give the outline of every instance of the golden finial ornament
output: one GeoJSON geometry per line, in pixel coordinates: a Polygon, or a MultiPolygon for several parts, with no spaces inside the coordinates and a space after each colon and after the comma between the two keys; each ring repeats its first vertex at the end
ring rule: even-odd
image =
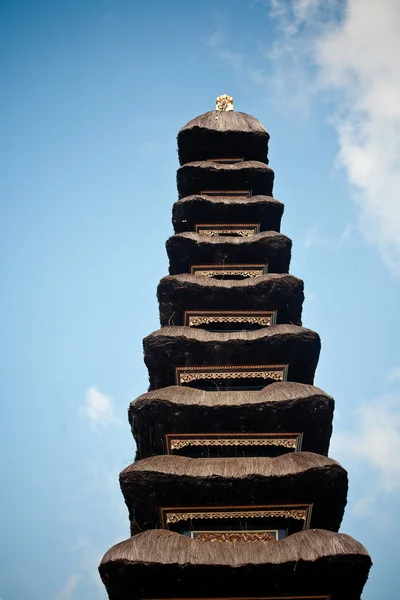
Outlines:
{"type": "Polygon", "coordinates": [[[224,94],[216,98],[216,110],[219,111],[232,111],[234,110],[233,103],[233,97],[226,95],[228,94],[224,94]]]}

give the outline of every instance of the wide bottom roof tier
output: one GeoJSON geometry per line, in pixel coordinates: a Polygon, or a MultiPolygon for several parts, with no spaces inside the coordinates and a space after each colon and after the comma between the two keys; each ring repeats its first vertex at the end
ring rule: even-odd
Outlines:
{"type": "MultiPolygon", "coordinates": [[[[169,270],[170,274],[190,273],[193,266],[200,265],[265,265],[268,273],[287,273],[289,269],[292,242],[286,235],[272,231],[265,231],[249,237],[236,237],[232,236],[222,237],[209,237],[193,232],[185,232],[171,236],[166,243],[167,252],[170,264],[169,270]]],[[[211,266],[207,271],[212,271],[211,266]]]]}
{"type": "Polygon", "coordinates": [[[294,325],[278,325],[253,331],[225,332],[212,332],[201,329],[173,326],[161,328],[144,339],[144,359],[149,372],[150,389],[165,387],[193,379],[194,383],[193,387],[202,387],[196,383],[206,378],[217,392],[217,385],[227,381],[224,374],[205,373],[210,367],[223,368],[228,365],[230,382],[239,372],[238,381],[246,383],[246,367],[251,366],[255,376],[262,375],[259,365],[277,365],[271,376],[312,385],[320,351],[320,338],[316,332],[294,325]],[[178,369],[201,368],[195,373],[182,375],[178,369]],[[235,367],[243,367],[242,372],[235,367]]]}
{"type": "Polygon", "coordinates": [[[258,391],[249,391],[209,392],[193,388],[180,386],[172,386],[155,390],[142,395],[130,404],[129,413],[129,420],[137,446],[137,458],[166,453],[166,437],[175,434],[268,433],[287,433],[296,432],[302,434],[301,450],[327,455],[332,429],[334,399],[318,388],[310,385],[291,382],[275,382],[258,391]]]}
{"type": "Polygon", "coordinates": [[[261,511],[260,515],[242,515],[246,519],[265,518],[265,523],[272,523],[271,519],[276,517],[275,511],[285,511],[285,506],[302,505],[304,514],[296,516],[293,512],[289,518],[302,519],[304,528],[315,527],[337,531],[342,519],[346,502],[348,484],[346,471],[334,459],[307,452],[296,452],[272,458],[191,458],[173,455],[155,456],[137,461],[122,471],[120,475],[120,484],[129,512],[132,531],[136,533],[145,529],[165,526],[176,521],[207,520],[220,518],[214,514],[202,514],[202,510],[224,508],[227,512],[223,519],[231,519],[232,512],[241,507],[251,510],[256,506],[261,511]],[[176,516],[183,508],[187,515],[176,516]],[[176,517],[167,517],[170,511],[176,517]]]}
{"type": "Polygon", "coordinates": [[[142,600],[150,598],[217,598],[282,597],[321,596],[330,600],[359,600],[371,566],[371,560],[366,548],[349,536],[316,529],[300,532],[276,542],[244,542],[228,543],[201,542],[167,530],[152,530],[134,536],[112,547],[104,556],[99,567],[100,575],[106,587],[110,600],[142,600]]]}
{"type": "Polygon", "coordinates": [[[255,223],[259,225],[260,231],[280,231],[280,223],[284,208],[284,204],[271,196],[258,195],[247,197],[234,197],[226,195],[210,196],[198,194],[183,198],[173,205],[173,216],[172,220],[175,233],[180,233],[186,231],[194,231],[197,224],[240,223],[255,223]]]}
{"type": "Polygon", "coordinates": [[[258,277],[239,280],[224,280],[188,274],[172,275],[165,277],[160,281],[157,292],[160,310],[160,320],[162,326],[171,325],[184,325],[184,311],[197,310],[233,310],[240,311],[269,310],[276,311],[276,319],[278,324],[287,323],[301,325],[301,316],[304,297],[302,280],[288,274],[271,273],[258,277]]]}

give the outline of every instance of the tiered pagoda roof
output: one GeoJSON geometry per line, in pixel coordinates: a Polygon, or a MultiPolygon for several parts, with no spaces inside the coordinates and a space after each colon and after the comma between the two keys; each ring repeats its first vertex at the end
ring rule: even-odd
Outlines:
{"type": "Polygon", "coordinates": [[[274,172],[268,165],[269,134],[258,120],[247,114],[233,111],[232,97],[219,96],[216,109],[190,121],[178,134],[179,167],[177,176],[178,200],[173,207],[174,234],[167,242],[169,273],[158,285],[161,328],[144,339],[144,359],[149,373],[150,389],[130,404],[129,421],[137,446],[136,461],[120,473],[120,485],[128,509],[132,538],[113,546],[104,556],[98,569],[111,600],[187,599],[286,600],[359,600],[372,562],[365,548],[347,535],[338,533],[347,500],[347,473],[341,465],[327,456],[332,428],[334,400],[313,384],[321,346],[318,334],[302,326],[303,282],[289,273],[292,241],[280,232],[283,204],[273,197],[274,172]]]}

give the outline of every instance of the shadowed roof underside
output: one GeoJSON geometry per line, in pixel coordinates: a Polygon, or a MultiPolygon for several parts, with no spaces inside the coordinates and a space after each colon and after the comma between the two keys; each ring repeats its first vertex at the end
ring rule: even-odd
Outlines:
{"type": "Polygon", "coordinates": [[[194,231],[196,224],[206,223],[260,223],[260,231],[280,231],[280,223],[284,208],[284,204],[270,196],[258,195],[247,197],[193,195],[181,199],[173,205],[173,216],[172,220],[175,232],[194,231]]]}
{"type": "Polygon", "coordinates": [[[200,193],[205,190],[249,190],[255,195],[260,195],[273,196],[273,190],[274,172],[265,163],[257,161],[248,161],[229,164],[225,164],[209,161],[195,161],[186,164],[179,168],[177,172],[177,183],[179,198],[200,193]]]}
{"type": "Polygon", "coordinates": [[[138,458],[165,453],[164,438],[165,434],[180,433],[274,433],[303,432],[303,450],[318,453],[323,455],[327,454],[331,435],[334,404],[333,399],[317,387],[291,382],[275,382],[259,391],[208,392],[189,387],[172,386],[152,391],[142,395],[131,403],[129,409],[129,421],[136,441],[138,458]]]}
{"type": "Polygon", "coordinates": [[[243,331],[226,333],[214,332],[188,327],[163,327],[144,338],[144,360],[149,372],[150,390],[175,384],[175,368],[185,366],[257,365],[262,364],[289,364],[288,380],[303,383],[312,384],[320,350],[320,338],[316,332],[294,325],[278,325],[253,331],[243,331]]]}
{"type": "Polygon", "coordinates": [[[171,325],[183,325],[184,310],[277,310],[277,324],[287,323],[301,325],[301,315],[304,298],[303,281],[291,275],[270,273],[256,278],[250,278],[239,280],[224,280],[188,274],[173,275],[165,277],[160,281],[157,291],[160,314],[160,322],[162,326],[171,325]]]}
{"type": "Polygon", "coordinates": [[[241,157],[247,160],[259,160],[267,163],[268,155],[268,145],[269,135],[259,120],[245,113],[233,111],[226,112],[222,111],[209,111],[188,122],[178,133],[178,148],[180,164],[198,160],[204,160],[210,158],[237,158],[241,157]]]}
{"type": "Polygon", "coordinates": [[[268,264],[268,273],[287,273],[289,269],[292,242],[289,238],[280,233],[272,231],[267,231],[248,237],[236,237],[232,236],[222,237],[207,237],[194,232],[185,232],[171,236],[166,243],[167,252],[170,264],[169,269],[170,274],[189,273],[192,265],[205,264],[264,264],[268,264]]]}
{"type": "Polygon", "coordinates": [[[331,594],[330,600],[359,600],[371,565],[371,560],[365,548],[350,536],[315,529],[297,533],[277,542],[251,542],[223,543],[199,542],[179,534],[164,530],[156,530],[144,532],[114,546],[104,555],[99,568],[101,577],[107,589],[110,600],[137,600],[141,598],[161,598],[176,597],[176,586],[179,581],[179,595],[189,597],[236,597],[320,594],[331,594]]]}

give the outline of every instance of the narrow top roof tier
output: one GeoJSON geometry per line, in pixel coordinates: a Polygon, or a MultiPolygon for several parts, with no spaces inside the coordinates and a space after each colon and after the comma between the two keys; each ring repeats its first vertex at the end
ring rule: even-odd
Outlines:
{"type": "Polygon", "coordinates": [[[233,111],[213,110],[198,116],[187,123],[178,133],[178,148],[180,165],[190,162],[217,159],[242,159],[246,161],[256,160],[261,162],[268,163],[268,141],[270,136],[259,120],[246,113],[233,111]]]}
{"type": "Polygon", "coordinates": [[[213,110],[200,115],[190,121],[180,129],[179,134],[187,130],[197,128],[207,129],[211,131],[228,132],[228,131],[265,134],[269,137],[268,133],[260,121],[254,117],[244,112],[213,110]]]}

